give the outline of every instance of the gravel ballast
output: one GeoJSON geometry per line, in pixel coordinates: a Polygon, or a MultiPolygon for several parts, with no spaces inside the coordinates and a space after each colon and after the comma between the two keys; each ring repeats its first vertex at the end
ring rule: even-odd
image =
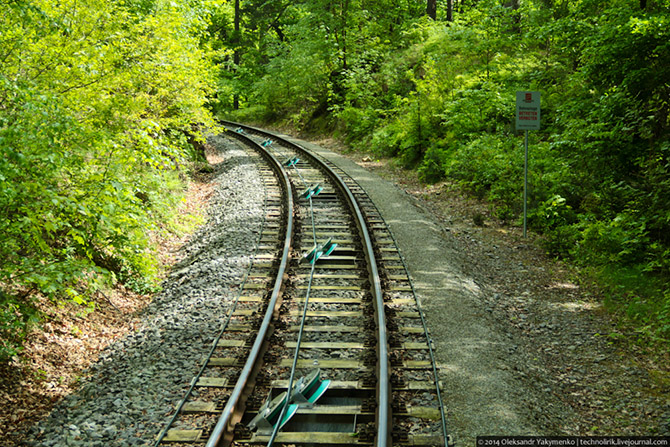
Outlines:
{"type": "Polygon", "coordinates": [[[25,444],[33,446],[149,446],[165,425],[171,412],[183,397],[187,387],[199,368],[221,326],[221,318],[238,292],[239,282],[248,266],[258,240],[264,215],[264,197],[263,184],[255,164],[238,145],[219,137],[211,137],[209,143],[218,150],[224,161],[215,165],[214,190],[207,221],[181,250],[181,258],[163,285],[163,290],[143,312],[141,329],[108,348],[90,370],[88,376],[77,392],[64,399],[47,418],[29,433],[25,444]]]}

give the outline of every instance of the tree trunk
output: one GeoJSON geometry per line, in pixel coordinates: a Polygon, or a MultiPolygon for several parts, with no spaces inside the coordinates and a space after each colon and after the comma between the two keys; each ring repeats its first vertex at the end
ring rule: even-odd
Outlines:
{"type": "MultiPolygon", "coordinates": [[[[240,53],[239,49],[240,41],[240,0],[235,0],[234,30],[235,37],[234,38],[234,44],[235,46],[233,58],[235,67],[234,70],[237,71],[240,63],[240,53]]],[[[235,91],[233,99],[233,106],[234,110],[239,110],[239,92],[235,91]]]]}
{"type": "Polygon", "coordinates": [[[431,18],[436,21],[437,7],[437,0],[427,0],[426,14],[431,18]]]}
{"type": "Polygon", "coordinates": [[[454,0],[448,0],[447,3],[447,20],[448,22],[452,22],[453,20],[453,14],[454,4],[454,0]]]}
{"type": "Polygon", "coordinates": [[[512,10],[514,11],[513,16],[513,24],[512,29],[514,33],[520,34],[521,30],[521,17],[519,11],[521,5],[519,0],[512,0],[510,5],[512,10]]]}
{"type": "Polygon", "coordinates": [[[347,22],[348,16],[349,0],[344,0],[342,15],[342,66],[345,71],[348,67],[347,62],[347,22]]]}

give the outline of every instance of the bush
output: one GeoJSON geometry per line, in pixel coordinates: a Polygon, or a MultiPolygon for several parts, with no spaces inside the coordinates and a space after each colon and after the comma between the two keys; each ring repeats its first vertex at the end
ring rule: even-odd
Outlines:
{"type": "Polygon", "coordinates": [[[418,177],[420,181],[427,183],[434,183],[445,177],[445,168],[450,152],[449,148],[442,147],[437,143],[428,148],[424,156],[421,164],[418,168],[418,177]]]}
{"type": "Polygon", "coordinates": [[[21,351],[23,341],[31,325],[38,321],[38,317],[36,312],[32,306],[26,303],[26,298],[14,297],[0,291],[0,362],[4,362],[21,351]]]}
{"type": "Polygon", "coordinates": [[[521,210],[521,198],[523,183],[523,160],[521,152],[514,139],[504,139],[494,135],[485,134],[459,147],[449,155],[445,172],[448,177],[455,179],[480,198],[487,198],[498,204],[511,209],[521,210]]]}
{"type": "Polygon", "coordinates": [[[645,262],[649,245],[649,239],[645,223],[629,214],[621,214],[612,220],[604,221],[584,222],[581,239],[575,251],[580,262],[592,265],[604,265],[615,264],[625,266],[639,265],[645,262]]]}
{"type": "Polygon", "coordinates": [[[578,235],[578,229],[572,225],[575,219],[575,214],[572,209],[567,203],[566,199],[559,195],[555,195],[548,200],[541,202],[539,206],[529,211],[528,216],[528,225],[538,230],[544,234],[543,244],[548,253],[557,256],[566,257],[573,251],[578,235]]]}
{"type": "Polygon", "coordinates": [[[207,94],[212,91],[213,71],[205,51],[200,48],[200,32],[204,29],[206,9],[160,0],[146,7],[109,1],[35,1],[4,2],[0,21],[3,62],[0,66],[0,175],[0,285],[3,293],[0,323],[6,353],[14,352],[34,315],[30,294],[40,294],[57,302],[66,300],[84,304],[91,292],[106,281],[119,280],[139,289],[151,288],[156,283],[156,263],[147,233],[173,212],[181,184],[177,174],[194,154],[192,142],[203,138],[198,126],[214,124],[205,106],[207,94]]]}

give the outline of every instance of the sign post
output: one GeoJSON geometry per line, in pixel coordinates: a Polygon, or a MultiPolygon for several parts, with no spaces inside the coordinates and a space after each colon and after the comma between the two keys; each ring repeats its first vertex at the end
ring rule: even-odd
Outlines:
{"type": "Polygon", "coordinates": [[[540,92],[524,91],[518,91],[516,94],[516,130],[525,130],[525,148],[524,171],[523,220],[523,237],[527,237],[527,200],[528,178],[528,130],[540,130],[540,92]]]}

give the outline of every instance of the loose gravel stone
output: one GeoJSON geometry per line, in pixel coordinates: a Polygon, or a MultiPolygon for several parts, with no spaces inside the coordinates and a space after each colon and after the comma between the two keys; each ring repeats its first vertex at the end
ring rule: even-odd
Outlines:
{"type": "Polygon", "coordinates": [[[45,420],[31,430],[25,444],[33,446],[149,446],[164,427],[172,410],[181,400],[220,328],[221,320],[238,291],[240,279],[246,270],[259,237],[264,214],[264,198],[263,183],[255,164],[237,144],[220,137],[211,137],[209,143],[218,150],[224,161],[215,165],[215,191],[211,199],[208,220],[181,250],[181,259],[162,286],[162,291],[143,313],[143,324],[137,332],[110,346],[90,369],[88,376],[77,392],[62,401],[45,420]]]}

